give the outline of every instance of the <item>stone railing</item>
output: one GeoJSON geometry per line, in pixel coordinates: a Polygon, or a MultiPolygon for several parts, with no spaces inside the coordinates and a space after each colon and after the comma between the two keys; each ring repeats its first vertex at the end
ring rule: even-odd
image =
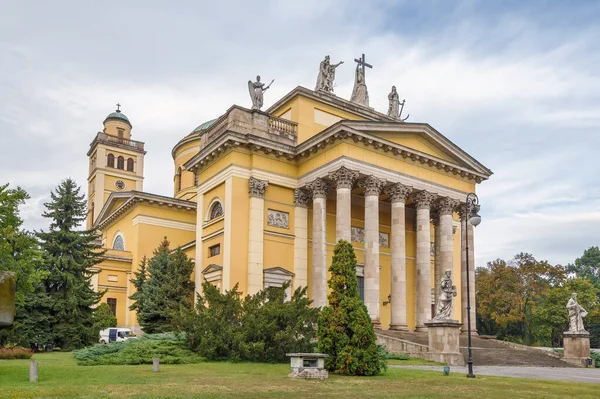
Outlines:
{"type": "Polygon", "coordinates": [[[295,139],[297,134],[297,124],[291,121],[273,116],[269,116],[268,121],[268,125],[269,133],[273,134],[284,135],[291,139],[295,139]]]}
{"type": "Polygon", "coordinates": [[[92,143],[93,146],[94,142],[121,146],[127,148],[139,151],[144,151],[144,143],[139,141],[131,140],[109,135],[100,131],[92,143]]]}

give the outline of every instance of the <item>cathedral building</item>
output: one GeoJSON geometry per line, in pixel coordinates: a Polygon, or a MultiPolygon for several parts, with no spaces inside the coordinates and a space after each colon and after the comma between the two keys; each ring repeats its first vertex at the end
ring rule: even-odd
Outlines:
{"type": "MultiPolygon", "coordinates": [[[[333,94],[332,73],[338,65],[322,62],[316,91],[298,86],[265,110],[261,110],[265,84],[248,82],[253,109],[233,105],[218,118],[201,124],[173,146],[173,196],[165,196],[143,192],[145,143],[132,139],[132,122],[118,109],[105,118],[103,131],[96,134],[89,148],[88,226],[99,230],[106,253],[93,278],[94,289],[107,291],[103,298],[117,317],[119,325],[139,329],[135,313],[129,310],[134,287],[130,281],[143,256],[150,257],[165,235],[173,248],[179,247],[196,263],[192,278],[199,293],[204,279],[225,291],[237,284],[243,292],[252,294],[268,286],[280,286],[289,280],[292,289],[305,285],[315,307],[327,304],[327,280],[334,244],[341,238],[352,242],[357,256],[360,294],[376,327],[404,330],[426,331],[425,323],[432,318],[438,282],[445,270],[451,269],[458,295],[452,318],[466,322],[466,282],[470,280],[472,321],[475,310],[472,227],[468,222],[470,271],[466,273],[464,208],[467,194],[476,190],[476,185],[489,178],[493,173],[427,123],[404,122],[398,114],[395,87],[390,96],[390,110],[384,114],[369,107],[366,87],[356,87],[352,102],[333,94]]],[[[364,85],[364,65],[361,78],[364,85]]]]}

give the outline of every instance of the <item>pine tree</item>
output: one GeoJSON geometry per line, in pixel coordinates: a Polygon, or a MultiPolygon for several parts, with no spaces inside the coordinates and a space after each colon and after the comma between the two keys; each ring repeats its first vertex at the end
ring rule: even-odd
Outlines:
{"type": "Polygon", "coordinates": [[[129,297],[134,303],[128,308],[131,310],[135,310],[138,314],[143,311],[144,307],[144,287],[146,282],[148,278],[147,265],[147,259],[145,255],[139,265],[139,270],[134,273],[135,278],[129,281],[135,286],[136,292],[129,297]]]}
{"type": "Polygon", "coordinates": [[[43,268],[48,274],[44,281],[44,287],[49,299],[48,305],[52,319],[52,338],[54,345],[67,349],[82,347],[95,342],[98,332],[93,330],[94,319],[93,306],[98,303],[104,292],[93,292],[90,283],[93,273],[90,268],[101,262],[102,251],[97,236],[93,230],[76,230],[86,219],[86,206],[83,194],[80,194],[80,189],[72,179],[66,179],[51,194],[51,202],[45,204],[47,209],[42,216],[51,220],[49,232],[38,232],[44,254],[44,263],[43,268]]]}
{"type": "Polygon", "coordinates": [[[366,308],[360,299],[358,289],[358,281],[356,275],[356,259],[352,245],[348,241],[340,240],[335,246],[333,259],[329,270],[331,275],[328,285],[331,291],[328,297],[329,305],[324,307],[319,317],[317,334],[319,351],[329,355],[325,362],[325,366],[329,371],[349,375],[377,375],[385,365],[385,360],[380,357],[372,324],[366,308]]]}
{"type": "Polygon", "coordinates": [[[179,249],[170,254],[169,243],[165,237],[148,263],[148,278],[143,284],[142,307],[139,311],[138,316],[140,324],[146,333],[154,333],[174,331],[173,319],[180,311],[182,307],[188,309],[192,308],[194,285],[190,278],[194,266],[192,261],[179,249]]]}

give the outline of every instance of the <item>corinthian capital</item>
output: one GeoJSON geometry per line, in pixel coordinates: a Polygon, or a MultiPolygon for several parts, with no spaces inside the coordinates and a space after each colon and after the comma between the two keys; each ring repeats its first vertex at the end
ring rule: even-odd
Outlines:
{"type": "Polygon", "coordinates": [[[460,202],[449,197],[443,197],[443,198],[437,200],[437,205],[440,215],[445,215],[452,214],[454,210],[458,205],[459,203],[460,202]]]}
{"type": "Polygon", "coordinates": [[[396,183],[392,185],[385,188],[384,192],[390,196],[392,203],[401,202],[406,202],[409,195],[413,190],[412,187],[406,186],[400,183],[396,183]]]}
{"type": "Polygon", "coordinates": [[[414,194],[412,198],[417,205],[417,209],[430,209],[432,203],[437,197],[437,195],[433,193],[422,190],[414,194]]]}
{"type": "Polygon", "coordinates": [[[352,188],[354,182],[358,177],[359,173],[356,171],[350,170],[342,166],[337,170],[329,174],[329,178],[335,182],[336,188],[352,188]]]}
{"type": "Polygon", "coordinates": [[[370,196],[374,195],[378,196],[381,194],[383,187],[385,183],[385,180],[376,177],[372,175],[359,182],[359,186],[365,189],[365,195],[370,196]]]}
{"type": "Polygon", "coordinates": [[[253,177],[250,177],[249,182],[249,190],[250,196],[261,198],[264,198],[264,194],[268,186],[268,181],[260,180],[253,177]]]}
{"type": "Polygon", "coordinates": [[[296,206],[300,206],[305,207],[307,206],[310,199],[310,193],[305,189],[301,188],[297,188],[295,189],[294,198],[294,202],[296,206]]]}
{"type": "Polygon", "coordinates": [[[330,187],[329,183],[319,177],[312,182],[308,184],[308,188],[312,193],[313,200],[315,198],[326,198],[330,187]]]}

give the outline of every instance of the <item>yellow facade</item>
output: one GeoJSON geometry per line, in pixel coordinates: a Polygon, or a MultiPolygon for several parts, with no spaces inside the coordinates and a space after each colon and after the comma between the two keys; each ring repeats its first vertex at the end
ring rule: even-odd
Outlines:
{"type": "MultiPolygon", "coordinates": [[[[102,205],[90,223],[101,231],[104,246],[110,249],[93,283],[99,289],[108,289],[105,299],[116,298],[118,325],[137,327],[135,313],[128,310],[133,287],[129,281],[144,256],[150,257],[165,235],[173,248],[180,246],[195,262],[196,269],[191,276],[200,292],[199,280],[206,278],[226,291],[237,284],[243,292],[252,292],[258,273],[264,273],[264,283],[279,278],[304,282],[312,299],[313,211],[310,204],[301,208],[295,200],[296,189],[306,186],[307,182],[340,162],[354,166],[361,176],[379,172],[391,184],[396,177],[417,187],[426,187],[444,197],[463,198],[492,173],[426,124],[400,123],[372,110],[335,97],[298,87],[265,112],[252,111],[234,106],[218,119],[204,125],[179,141],[173,149],[173,197],[164,197],[136,191],[114,189],[117,179],[123,181],[128,172],[90,166],[90,204],[102,205]],[[268,186],[258,196],[250,193],[251,179],[267,182],[268,186]],[[218,203],[222,210],[221,214],[213,212],[218,203]],[[101,201],[96,199],[100,192],[104,195],[101,201]],[[122,250],[113,248],[123,242],[122,250]]],[[[408,202],[405,216],[406,274],[406,315],[408,327],[414,329],[416,322],[417,243],[414,207],[408,202]]],[[[383,328],[387,328],[391,322],[392,250],[390,245],[380,247],[379,264],[380,321],[383,328]]],[[[326,264],[330,263],[336,238],[336,197],[334,188],[326,200],[326,264]]],[[[101,151],[129,155],[137,150],[136,162],[143,169],[143,155],[138,144],[111,146],[109,141],[93,144],[89,154],[91,159],[101,151]]],[[[365,212],[361,189],[353,187],[350,221],[352,227],[365,228],[365,212]]],[[[379,209],[379,232],[387,235],[391,244],[392,226],[389,198],[382,193],[379,209]]],[[[131,133],[130,125],[114,119],[105,121],[105,134],[114,135],[118,128],[123,128],[128,141],[131,133]]],[[[461,245],[459,237],[454,239],[453,273],[456,279],[461,275],[461,245]]],[[[359,265],[364,265],[364,244],[353,241],[359,265]]],[[[133,187],[143,178],[135,170],[125,185],[133,187]]],[[[435,259],[431,256],[431,287],[437,286],[434,277],[435,259]]],[[[455,306],[454,318],[462,320],[462,306],[455,306]]],[[[431,224],[431,242],[435,241],[435,226],[431,224]]],[[[461,284],[457,284],[458,298],[462,297],[461,284]]],[[[454,223],[458,226],[458,214],[453,214],[454,223]]]]}

